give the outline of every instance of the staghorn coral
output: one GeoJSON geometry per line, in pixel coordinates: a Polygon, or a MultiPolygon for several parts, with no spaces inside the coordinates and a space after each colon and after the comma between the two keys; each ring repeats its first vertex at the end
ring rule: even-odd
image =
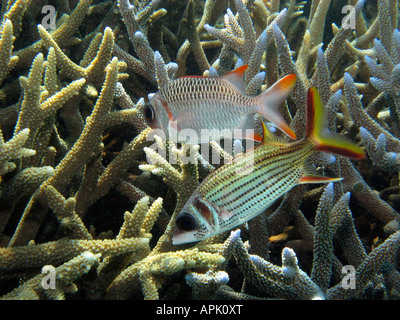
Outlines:
{"type": "MultiPolygon", "coordinates": [[[[90,299],[271,299],[396,299],[400,298],[399,247],[400,210],[399,181],[399,61],[398,1],[379,0],[372,17],[363,12],[364,1],[354,1],[354,28],[341,25],[343,15],[337,14],[348,1],[246,1],[98,0],[58,1],[56,29],[45,29],[41,7],[51,1],[1,0],[0,53],[0,294],[2,299],[65,299],[83,297],[90,299]],[[280,109],[300,139],[305,133],[305,105],[307,88],[316,85],[327,108],[329,129],[348,136],[365,147],[368,159],[358,162],[317,154],[311,159],[316,170],[330,176],[342,176],[343,180],[327,186],[303,185],[295,187],[265,212],[237,230],[219,235],[200,243],[178,246],[171,245],[175,217],[200,181],[218,165],[212,161],[231,158],[226,146],[215,141],[205,146],[175,145],[152,134],[141,114],[149,95],[170,80],[183,75],[221,76],[244,63],[249,65],[244,78],[248,95],[256,95],[284,75],[295,72],[298,84],[280,109]],[[41,286],[41,268],[46,265],[55,266],[57,291],[49,291],[41,286]],[[342,267],[351,264],[356,272],[356,289],[342,289],[342,267]]],[[[235,150],[242,149],[240,142],[234,141],[235,150]]]]}
{"type": "Polygon", "coordinates": [[[15,135],[6,143],[4,140],[2,132],[0,130],[0,143],[1,159],[0,174],[3,175],[10,171],[14,170],[17,165],[9,160],[32,156],[36,154],[36,151],[31,149],[21,147],[26,143],[30,132],[29,128],[25,128],[15,135]]]}
{"type": "Polygon", "coordinates": [[[42,286],[43,276],[41,274],[30,279],[24,283],[24,284],[1,298],[4,300],[38,300],[46,297],[53,300],[65,300],[65,293],[71,293],[78,290],[75,285],[74,282],[88,272],[89,272],[92,267],[98,263],[101,256],[99,253],[95,255],[90,252],[86,251],[69,261],[54,269],[56,275],[55,284],[55,289],[47,290],[42,286]]]}

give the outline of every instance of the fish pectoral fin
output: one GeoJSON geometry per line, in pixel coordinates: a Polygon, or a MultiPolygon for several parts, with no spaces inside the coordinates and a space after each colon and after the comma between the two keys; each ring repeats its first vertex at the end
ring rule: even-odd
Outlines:
{"type": "Polygon", "coordinates": [[[221,208],[220,213],[219,211],[219,216],[222,220],[226,220],[230,219],[233,215],[233,213],[229,211],[224,208],[221,208]]]}
{"type": "Polygon", "coordinates": [[[223,80],[227,82],[237,89],[241,93],[245,96],[245,85],[243,80],[243,76],[248,67],[248,65],[243,65],[228,73],[221,77],[221,80],[223,80]]]}
{"type": "Polygon", "coordinates": [[[169,122],[169,126],[178,132],[182,130],[181,129],[180,125],[179,125],[177,120],[174,120],[169,122]]]}
{"type": "Polygon", "coordinates": [[[343,179],[344,178],[334,178],[325,176],[318,173],[315,169],[309,162],[305,162],[303,166],[303,174],[300,179],[298,183],[300,184],[321,183],[325,183],[339,181],[343,179]]]}

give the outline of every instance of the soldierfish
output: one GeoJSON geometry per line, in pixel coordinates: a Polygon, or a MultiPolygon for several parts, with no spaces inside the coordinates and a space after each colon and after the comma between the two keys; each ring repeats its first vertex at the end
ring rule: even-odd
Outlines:
{"type": "Polygon", "coordinates": [[[296,135],[277,110],[278,106],[287,98],[295,84],[296,78],[295,74],[288,75],[279,80],[275,84],[259,95],[254,97],[246,96],[244,92],[244,83],[242,79],[244,73],[248,66],[244,65],[219,78],[215,77],[187,76],[176,79],[160,87],[159,92],[149,95],[149,102],[144,109],[144,116],[150,128],[162,130],[166,138],[172,139],[176,138],[175,142],[187,142],[187,139],[192,139],[193,144],[208,142],[214,139],[207,134],[202,134],[213,130],[222,133],[229,129],[232,137],[251,139],[261,141],[262,137],[255,130],[254,116],[257,112],[270,121],[292,138],[296,140],[296,135]]]}
{"type": "Polygon", "coordinates": [[[343,178],[331,178],[318,174],[311,164],[307,162],[307,158],[317,151],[323,151],[347,157],[353,159],[361,159],[365,157],[364,151],[359,147],[339,134],[328,133],[324,123],[325,111],[318,93],[315,88],[310,88],[307,95],[306,120],[306,134],[303,139],[290,143],[285,142],[272,135],[264,125],[263,140],[261,144],[241,154],[236,155],[233,159],[215,170],[202,181],[176,218],[172,244],[180,244],[193,242],[205,239],[231,229],[244,223],[263,212],[279,198],[298,184],[311,183],[323,183],[340,180],[343,178]],[[250,174],[238,174],[241,170],[249,170],[250,174]],[[248,168],[249,163],[254,167],[248,168]]]}

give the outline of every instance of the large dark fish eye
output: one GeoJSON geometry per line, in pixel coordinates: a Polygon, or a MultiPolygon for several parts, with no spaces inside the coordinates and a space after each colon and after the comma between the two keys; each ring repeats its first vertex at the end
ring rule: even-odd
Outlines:
{"type": "Polygon", "coordinates": [[[155,119],[155,115],[154,108],[150,105],[146,105],[144,109],[144,116],[147,122],[150,123],[154,123],[155,119]]]}
{"type": "Polygon", "coordinates": [[[191,231],[197,228],[197,224],[194,218],[189,213],[185,212],[183,212],[177,217],[176,222],[176,226],[183,231],[191,231]]]}

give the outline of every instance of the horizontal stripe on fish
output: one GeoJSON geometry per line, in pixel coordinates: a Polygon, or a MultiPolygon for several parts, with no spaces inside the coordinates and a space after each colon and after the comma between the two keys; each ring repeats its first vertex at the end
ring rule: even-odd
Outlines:
{"type": "MultiPolygon", "coordinates": [[[[254,155],[254,167],[252,175],[268,174],[277,167],[274,166],[278,163],[282,167],[285,163],[289,163],[292,167],[294,164],[293,160],[297,160],[297,154],[293,154],[294,149],[292,146],[286,150],[282,150],[282,154],[277,156],[271,153],[267,154],[254,155]],[[260,174],[256,172],[260,170],[260,174]]],[[[227,166],[224,171],[224,177],[219,176],[219,180],[223,183],[227,184],[229,188],[231,184],[244,179],[239,175],[237,173],[238,167],[240,168],[242,164],[248,162],[253,162],[250,160],[245,160],[241,162],[237,160],[235,161],[235,165],[227,166]],[[230,177],[235,180],[230,180],[230,177]],[[229,182],[225,181],[229,180],[229,182]]],[[[199,191],[204,195],[208,197],[213,197],[214,194],[223,192],[219,189],[216,189],[216,184],[211,181],[214,177],[210,176],[210,181],[207,185],[209,190],[206,190],[204,186],[199,185],[199,191]]],[[[241,181],[244,183],[237,187],[238,188],[245,187],[248,182],[241,181]]],[[[252,156],[248,154],[248,159],[252,156]]],[[[245,180],[248,177],[244,177],[245,180]]]]}
{"type": "Polygon", "coordinates": [[[252,196],[259,193],[264,197],[266,202],[275,200],[278,194],[284,193],[287,189],[288,185],[295,186],[302,174],[300,165],[296,168],[288,162],[286,165],[278,162],[276,166],[268,165],[268,170],[259,169],[255,169],[249,178],[247,177],[232,181],[225,181],[214,194],[205,194],[204,198],[219,206],[223,206],[228,210],[234,210],[246,203],[246,199],[243,198],[242,194],[248,194],[252,196]]]}
{"type": "Polygon", "coordinates": [[[342,178],[331,178],[320,175],[306,162],[307,158],[317,150],[322,150],[355,159],[361,159],[365,157],[364,151],[348,140],[338,135],[325,133],[327,129],[322,126],[325,114],[317,91],[313,87],[308,91],[307,108],[306,138],[293,143],[286,143],[277,139],[264,127],[264,135],[262,144],[241,154],[234,156],[232,160],[217,169],[203,180],[177,216],[175,221],[176,225],[173,238],[173,244],[187,243],[202,240],[233,228],[247,221],[263,212],[279,198],[295,186],[302,183],[321,183],[340,180],[342,178]]]}
{"type": "Polygon", "coordinates": [[[296,184],[299,177],[297,168],[287,168],[288,171],[284,174],[282,170],[275,170],[272,175],[270,174],[264,177],[262,173],[253,177],[243,186],[238,187],[232,192],[227,191],[227,195],[218,198],[205,196],[206,199],[224,207],[227,209],[234,209],[238,207],[240,203],[244,203],[244,194],[247,197],[261,193],[261,194],[265,193],[265,199],[271,198],[275,200],[275,193],[279,193],[280,187],[293,179],[296,184]],[[268,182],[266,184],[266,178],[268,182]]]}
{"type": "MultiPolygon", "coordinates": [[[[243,194],[250,192],[258,187],[262,187],[263,191],[268,190],[269,194],[265,196],[274,198],[273,189],[280,190],[276,187],[281,183],[281,184],[287,180],[292,180],[293,175],[296,184],[297,182],[301,175],[301,168],[295,168],[288,165],[285,167],[281,166],[273,169],[268,172],[261,171],[252,174],[248,181],[244,181],[240,180],[235,182],[229,182],[231,186],[234,183],[234,189],[230,191],[229,189],[219,192],[212,196],[205,195],[206,199],[211,201],[216,204],[224,207],[236,202],[240,202],[240,199],[243,194]]],[[[224,188],[224,183],[219,187],[224,188]]]]}

